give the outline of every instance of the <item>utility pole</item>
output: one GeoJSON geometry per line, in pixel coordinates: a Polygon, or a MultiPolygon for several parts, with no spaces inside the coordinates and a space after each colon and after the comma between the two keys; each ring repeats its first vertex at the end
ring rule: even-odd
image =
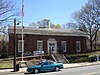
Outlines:
{"type": "Polygon", "coordinates": [[[14,17],[14,73],[16,70],[16,19],[14,17]]]}

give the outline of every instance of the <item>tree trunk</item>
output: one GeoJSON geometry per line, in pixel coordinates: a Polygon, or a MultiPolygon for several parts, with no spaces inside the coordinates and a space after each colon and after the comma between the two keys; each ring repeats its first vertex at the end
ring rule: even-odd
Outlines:
{"type": "Polygon", "coordinates": [[[93,50],[93,42],[94,41],[90,40],[90,52],[94,51],[93,50]]]}

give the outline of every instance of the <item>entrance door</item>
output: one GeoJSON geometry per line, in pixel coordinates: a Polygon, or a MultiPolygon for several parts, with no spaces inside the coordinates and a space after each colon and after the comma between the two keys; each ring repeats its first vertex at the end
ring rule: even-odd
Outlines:
{"type": "Polygon", "coordinates": [[[57,53],[57,41],[54,39],[50,38],[49,40],[48,38],[48,47],[47,45],[48,49],[48,53],[57,53]]]}
{"type": "Polygon", "coordinates": [[[55,46],[56,48],[55,43],[49,43],[49,51],[52,55],[52,53],[56,53],[55,46]]]}

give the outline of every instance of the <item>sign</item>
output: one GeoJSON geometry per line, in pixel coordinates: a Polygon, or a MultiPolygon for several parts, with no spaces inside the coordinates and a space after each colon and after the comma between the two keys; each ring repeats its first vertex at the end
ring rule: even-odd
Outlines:
{"type": "Polygon", "coordinates": [[[44,54],[44,51],[34,51],[34,53],[33,51],[34,55],[39,55],[44,54]]]}

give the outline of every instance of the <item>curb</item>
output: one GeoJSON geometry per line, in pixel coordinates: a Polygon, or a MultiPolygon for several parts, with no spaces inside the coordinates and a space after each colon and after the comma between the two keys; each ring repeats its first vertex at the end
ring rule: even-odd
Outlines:
{"type": "Polygon", "coordinates": [[[27,72],[26,69],[27,68],[20,68],[20,70],[15,72],[14,73],[13,69],[11,69],[1,70],[0,75],[5,74],[14,74],[23,73],[27,72]],[[6,70],[7,70],[7,71],[6,72],[6,70]],[[3,71],[3,72],[2,73],[2,71],[3,71]]]}
{"type": "Polygon", "coordinates": [[[89,66],[96,65],[100,65],[100,62],[96,63],[92,63],[84,64],[77,66],[68,67],[64,67],[64,69],[74,68],[81,67],[89,66]]]}
{"type": "MultiPolygon", "coordinates": [[[[94,62],[92,63],[87,63],[83,64],[85,63],[80,63],[80,65],[72,66],[71,67],[69,66],[70,67],[64,66],[64,69],[74,68],[81,67],[89,66],[94,65],[100,65],[100,62],[95,62],[97,63],[94,62]]],[[[4,70],[4,72],[0,72],[0,75],[5,74],[14,74],[23,73],[27,73],[26,68],[20,68],[20,70],[15,72],[9,71],[5,72],[4,70]]],[[[70,65],[71,65],[71,64],[70,63],[70,65]]]]}

